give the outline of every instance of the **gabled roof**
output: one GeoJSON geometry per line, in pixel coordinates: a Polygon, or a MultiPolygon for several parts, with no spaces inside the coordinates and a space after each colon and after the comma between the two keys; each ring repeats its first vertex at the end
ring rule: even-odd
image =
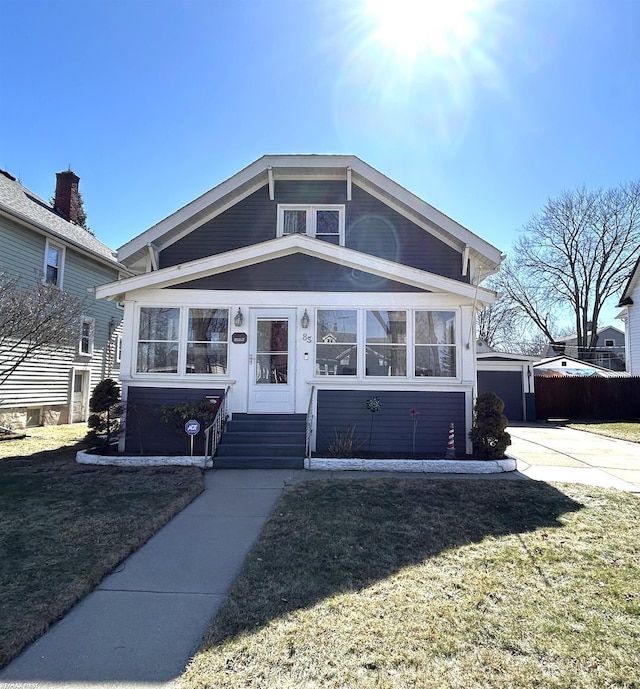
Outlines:
{"type": "Polygon", "coordinates": [[[27,224],[37,231],[61,240],[77,249],[82,253],[89,254],[103,262],[117,266],[116,252],[101,242],[92,234],[80,226],[66,220],[55,211],[51,204],[43,200],[25,187],[12,176],[4,171],[0,171],[0,212],[23,224],[27,224]]]}
{"type": "Polygon", "coordinates": [[[120,301],[125,293],[140,289],[155,288],[168,288],[205,277],[218,274],[299,253],[366,272],[429,291],[451,293],[477,301],[478,305],[494,303],[496,296],[495,292],[397,263],[300,234],[292,234],[260,243],[116,281],[96,288],[96,297],[120,301]]]}
{"type": "MultiPolygon", "coordinates": [[[[572,334],[564,337],[558,340],[554,343],[550,343],[550,347],[554,344],[562,345],[565,344],[567,345],[576,344],[578,339],[576,334],[572,334]]],[[[599,336],[604,332],[610,329],[614,330],[620,335],[624,337],[624,331],[617,327],[612,325],[609,325],[600,327],[596,330],[596,334],[599,336]]],[[[587,331],[587,336],[591,335],[591,330],[587,331]]]]}
{"type": "Polygon", "coordinates": [[[162,250],[242,199],[268,184],[271,197],[275,181],[286,179],[329,179],[344,180],[348,190],[353,183],[386,203],[449,245],[462,252],[467,251],[470,257],[482,264],[488,274],[496,271],[502,259],[502,253],[496,248],[353,155],[266,155],[125,244],[118,251],[118,259],[130,267],[147,254],[149,245],[162,250]]]}
{"type": "Polygon", "coordinates": [[[533,364],[534,372],[544,370],[548,370],[560,373],[564,375],[575,375],[594,376],[610,378],[617,377],[629,377],[629,373],[622,371],[615,371],[601,367],[590,362],[586,362],[566,355],[559,355],[554,357],[550,357],[533,364]],[[565,359],[571,365],[565,367],[552,365],[565,359]]]}

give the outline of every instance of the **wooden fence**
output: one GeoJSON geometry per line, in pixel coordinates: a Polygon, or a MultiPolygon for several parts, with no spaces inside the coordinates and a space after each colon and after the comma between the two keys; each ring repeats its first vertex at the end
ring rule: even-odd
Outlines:
{"type": "Polygon", "coordinates": [[[557,377],[553,378],[535,377],[536,415],[538,419],[562,418],[578,420],[613,420],[636,419],[640,418],[640,377],[620,378],[574,377],[557,377]]]}

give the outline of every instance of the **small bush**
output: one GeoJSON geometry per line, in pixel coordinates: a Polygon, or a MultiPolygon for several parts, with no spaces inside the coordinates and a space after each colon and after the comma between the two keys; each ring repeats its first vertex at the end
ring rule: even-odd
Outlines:
{"type": "Polygon", "coordinates": [[[500,397],[492,392],[486,392],[478,396],[474,409],[474,423],[469,435],[473,445],[474,452],[485,459],[499,459],[504,457],[505,450],[511,443],[510,435],[505,430],[508,424],[508,419],[503,413],[504,403],[500,397]]]}
{"type": "Polygon", "coordinates": [[[197,401],[195,402],[186,402],[171,406],[163,406],[161,410],[161,416],[164,422],[179,430],[183,430],[185,423],[191,419],[195,419],[199,421],[203,429],[209,426],[214,421],[220,403],[213,404],[207,401],[197,401]]]}

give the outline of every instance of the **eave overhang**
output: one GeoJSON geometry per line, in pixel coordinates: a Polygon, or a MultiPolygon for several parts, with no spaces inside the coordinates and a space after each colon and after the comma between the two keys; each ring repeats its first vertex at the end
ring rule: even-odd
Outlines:
{"type": "Polygon", "coordinates": [[[96,287],[96,297],[119,301],[124,300],[125,295],[138,290],[171,288],[201,278],[219,274],[298,253],[369,273],[427,291],[454,294],[472,301],[480,308],[493,303],[496,298],[496,292],[397,263],[299,234],[272,239],[268,241],[121,280],[96,287]]]}

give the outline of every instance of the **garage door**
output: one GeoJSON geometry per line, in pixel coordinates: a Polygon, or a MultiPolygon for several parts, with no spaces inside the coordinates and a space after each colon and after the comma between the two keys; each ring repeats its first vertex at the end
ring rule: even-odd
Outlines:
{"type": "Polygon", "coordinates": [[[510,421],[524,421],[523,408],[523,398],[522,375],[521,371],[478,371],[478,390],[479,394],[486,392],[494,392],[505,402],[505,408],[504,413],[510,421]]]}

